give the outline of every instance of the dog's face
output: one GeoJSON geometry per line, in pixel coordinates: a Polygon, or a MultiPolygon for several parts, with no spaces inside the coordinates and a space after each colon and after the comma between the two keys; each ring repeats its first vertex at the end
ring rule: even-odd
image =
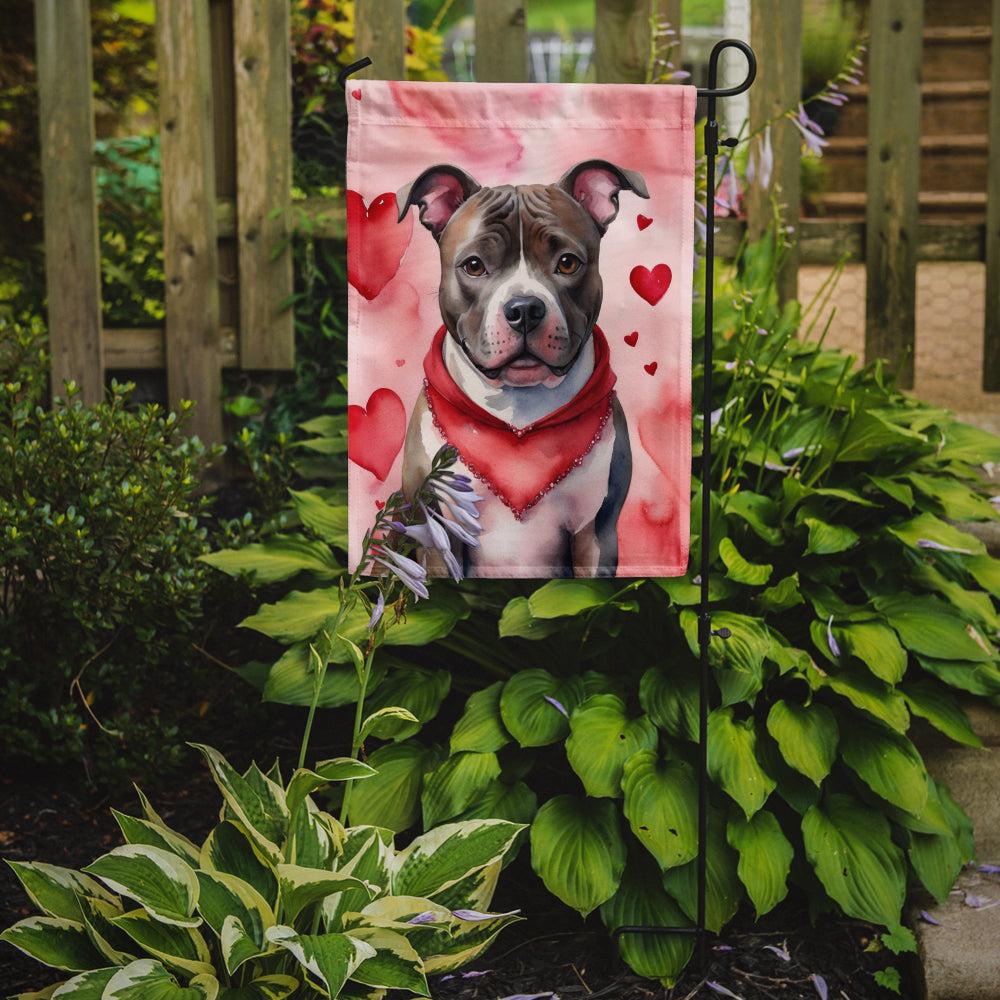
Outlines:
{"type": "Polygon", "coordinates": [[[446,328],[483,379],[496,386],[557,386],[575,363],[592,332],[602,301],[599,255],[601,238],[618,211],[618,192],[624,188],[648,198],[642,175],[598,160],[578,164],[553,185],[481,187],[460,168],[444,165],[430,168],[397,194],[401,219],[412,204],[420,205],[420,220],[439,243],[441,260],[440,307],[446,328]]]}

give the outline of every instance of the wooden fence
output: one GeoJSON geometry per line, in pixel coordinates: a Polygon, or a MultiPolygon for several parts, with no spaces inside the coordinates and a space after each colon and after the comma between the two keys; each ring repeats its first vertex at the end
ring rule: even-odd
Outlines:
{"type": "MultiPolygon", "coordinates": [[[[221,370],[280,371],[293,366],[293,318],[283,304],[292,291],[291,253],[280,249],[292,234],[289,44],[289,0],[157,0],[157,24],[166,286],[166,328],[112,331],[101,326],[87,0],[36,0],[50,329],[54,387],[75,379],[86,402],[100,399],[108,369],[166,369],[169,402],[187,398],[198,402],[196,433],[206,441],[222,441],[221,370]]],[[[916,165],[920,156],[920,59],[923,1],[871,0],[868,95],[867,211],[863,222],[785,218],[798,233],[796,247],[781,279],[783,295],[794,296],[799,263],[836,262],[846,253],[865,262],[867,273],[866,355],[897,363],[911,350],[903,384],[912,384],[917,261],[986,261],[984,389],[1000,391],[1000,48],[1000,0],[993,0],[988,191],[985,223],[920,222],[916,165]]],[[[751,36],[760,69],[750,95],[751,129],[800,101],[801,0],[752,0],[751,36]]],[[[646,77],[651,15],[680,26],[682,0],[595,0],[595,69],[598,82],[642,82],[646,77]]],[[[477,79],[514,82],[527,78],[525,0],[474,0],[477,79]]],[[[732,253],[745,228],[759,234],[772,218],[771,197],[798,206],[800,136],[790,123],[774,130],[775,169],[767,189],[748,192],[746,222],[726,219],[715,245],[720,256],[732,253]]],[[[359,0],[356,9],[356,52],[374,60],[366,75],[390,80],[404,78],[405,0],[359,0]]],[[[317,237],[344,238],[344,202],[311,201],[297,207],[317,237]]]]}

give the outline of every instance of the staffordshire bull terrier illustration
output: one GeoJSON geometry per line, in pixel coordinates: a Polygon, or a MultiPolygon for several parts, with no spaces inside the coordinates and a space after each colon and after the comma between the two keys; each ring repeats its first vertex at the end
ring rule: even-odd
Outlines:
{"type": "Polygon", "coordinates": [[[618,562],[617,520],[629,489],[632,463],[626,419],[615,393],[607,341],[596,323],[603,299],[599,255],[602,238],[618,213],[621,190],[648,199],[645,181],[639,173],[596,158],[575,164],[554,184],[482,186],[461,168],[448,164],[432,165],[396,194],[400,222],[413,205],[440,248],[439,304],[443,322],[424,361],[425,383],[410,418],[404,444],[403,489],[410,496],[427,473],[432,458],[445,440],[454,446],[485,499],[479,506],[482,532],[478,549],[463,545],[456,554],[469,576],[615,576],[618,562]]]}

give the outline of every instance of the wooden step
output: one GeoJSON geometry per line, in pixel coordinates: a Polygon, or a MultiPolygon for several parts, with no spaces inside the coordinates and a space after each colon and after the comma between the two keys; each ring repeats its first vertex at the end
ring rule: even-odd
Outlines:
{"type": "Polygon", "coordinates": [[[925,83],[966,80],[988,80],[990,75],[990,51],[992,32],[990,25],[964,26],[942,26],[925,28],[923,35],[923,51],[920,76],[925,83]]]}
{"type": "MultiPolygon", "coordinates": [[[[960,221],[981,223],[985,217],[986,201],[986,192],[926,192],[919,193],[919,211],[921,219],[932,220],[946,219],[950,221],[960,221]]],[[[814,199],[825,217],[862,220],[866,217],[867,197],[863,191],[849,192],[829,192],[818,196],[814,199]]]]}

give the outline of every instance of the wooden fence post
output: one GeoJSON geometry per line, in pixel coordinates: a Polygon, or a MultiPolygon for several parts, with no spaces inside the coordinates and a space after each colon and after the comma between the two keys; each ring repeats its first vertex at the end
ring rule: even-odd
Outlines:
{"type": "Polygon", "coordinates": [[[237,232],[239,252],[239,352],[242,369],[293,369],[295,363],[293,311],[282,305],[293,292],[290,209],[292,164],[290,123],[291,113],[290,8],[287,0],[246,0],[233,5],[233,56],[236,90],[237,232]],[[284,241],[285,247],[275,256],[275,249],[284,241]]]}
{"type": "Polygon", "coordinates": [[[992,9],[991,74],[990,89],[986,228],[985,250],[986,270],[985,314],[983,365],[983,390],[990,392],[1000,391],[1000,0],[993,0],[992,9]]]}
{"type": "Polygon", "coordinates": [[[191,430],[205,442],[218,443],[223,439],[220,380],[218,262],[209,19],[208,0],[158,0],[156,26],[159,83],[162,195],[164,223],[164,265],[166,281],[166,349],[168,398],[171,405],[185,399],[198,402],[191,430]]]}
{"type": "MultiPolygon", "coordinates": [[[[799,0],[760,0],[751,6],[751,40],[760,69],[755,84],[749,91],[750,131],[755,132],[767,122],[797,107],[801,99],[801,62],[802,6],[799,0]]],[[[798,271],[800,262],[799,231],[801,134],[794,124],[785,118],[773,122],[771,132],[774,166],[767,188],[761,187],[759,175],[747,194],[748,235],[752,241],[761,238],[775,219],[773,203],[779,203],[779,226],[794,228],[792,245],[777,279],[779,298],[783,301],[795,299],[798,293],[798,271]]]]}
{"type": "Polygon", "coordinates": [[[81,389],[80,400],[88,406],[100,402],[105,392],[101,329],[100,270],[94,159],[93,86],[89,0],[35,0],[41,151],[44,186],[44,221],[48,308],[49,345],[52,358],[51,384],[53,395],[62,395],[64,381],[75,381],[81,389]]]}
{"type": "Polygon", "coordinates": [[[523,82],[527,79],[527,53],[525,7],[524,0],[474,0],[475,44],[475,76],[477,81],[510,83],[523,82]]]}
{"type": "Polygon", "coordinates": [[[405,29],[406,25],[405,0],[382,0],[378,4],[368,1],[355,4],[355,58],[359,59],[366,56],[372,59],[373,65],[359,72],[357,76],[383,80],[405,80],[405,29]]]}
{"type": "MultiPolygon", "coordinates": [[[[644,83],[648,76],[652,43],[651,33],[653,18],[663,18],[669,21],[680,38],[680,0],[595,0],[595,50],[594,54],[597,83],[644,83]]],[[[675,53],[675,66],[680,69],[675,53]]]]}
{"type": "Polygon", "coordinates": [[[900,370],[899,387],[913,387],[916,308],[916,269],[918,248],[922,30],[923,26],[923,0],[871,0],[870,25],[866,237],[866,312],[865,361],[881,358],[900,370]]]}

